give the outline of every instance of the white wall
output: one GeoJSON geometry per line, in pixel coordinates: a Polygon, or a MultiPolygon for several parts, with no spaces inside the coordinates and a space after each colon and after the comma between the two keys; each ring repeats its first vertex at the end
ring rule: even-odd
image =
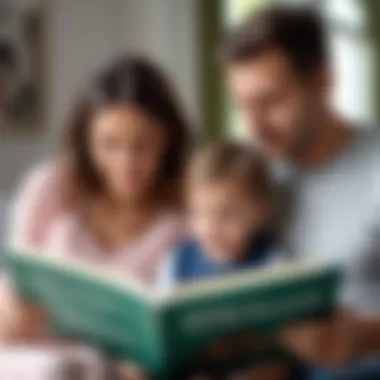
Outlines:
{"type": "Polygon", "coordinates": [[[141,52],[153,57],[157,61],[162,64],[173,80],[184,103],[186,110],[195,123],[200,119],[198,107],[198,81],[197,68],[198,64],[197,49],[197,26],[196,1],[190,0],[119,0],[121,8],[122,26],[122,34],[121,46],[133,51],[141,52]]]}

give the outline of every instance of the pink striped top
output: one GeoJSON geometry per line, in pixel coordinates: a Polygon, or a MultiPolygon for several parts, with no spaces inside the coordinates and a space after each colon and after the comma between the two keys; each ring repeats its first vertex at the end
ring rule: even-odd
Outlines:
{"type": "Polygon", "coordinates": [[[18,245],[33,245],[58,255],[71,256],[119,273],[131,273],[143,281],[149,283],[153,282],[157,269],[163,260],[183,236],[183,224],[180,216],[172,212],[162,212],[152,223],[145,233],[133,242],[114,252],[105,252],[88,230],[70,206],[70,197],[67,182],[67,174],[62,168],[55,164],[46,164],[31,173],[22,187],[20,194],[16,201],[11,240],[18,245]]]}

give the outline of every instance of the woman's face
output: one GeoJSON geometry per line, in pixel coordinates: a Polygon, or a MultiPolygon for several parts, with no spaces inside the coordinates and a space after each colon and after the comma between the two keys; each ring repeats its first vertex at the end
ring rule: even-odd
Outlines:
{"type": "Polygon", "coordinates": [[[136,199],[142,196],[146,196],[149,191],[153,189],[166,147],[166,137],[163,129],[154,119],[137,108],[131,107],[114,106],[102,109],[95,113],[90,130],[90,154],[95,166],[106,184],[107,190],[116,198],[120,200],[127,200],[136,199]]]}

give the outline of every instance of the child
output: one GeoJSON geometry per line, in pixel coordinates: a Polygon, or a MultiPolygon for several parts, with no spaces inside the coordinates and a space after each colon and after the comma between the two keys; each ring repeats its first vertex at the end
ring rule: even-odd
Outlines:
{"type": "MultiPolygon", "coordinates": [[[[272,196],[272,185],[265,162],[261,156],[250,147],[230,142],[219,142],[200,150],[191,161],[187,177],[186,190],[187,207],[191,237],[182,243],[162,268],[157,284],[162,292],[169,291],[171,287],[205,278],[274,264],[281,259],[281,254],[270,232],[273,203],[272,196]]],[[[269,380],[283,380],[294,379],[294,369],[282,364],[266,368],[255,368],[256,374],[261,373],[260,377],[269,380]]]]}
{"type": "Polygon", "coordinates": [[[159,287],[165,291],[174,285],[197,280],[201,278],[225,274],[254,267],[269,265],[280,258],[278,249],[270,233],[270,223],[272,207],[272,184],[264,161],[260,155],[251,148],[230,142],[219,142],[200,150],[191,162],[187,177],[186,195],[189,224],[192,237],[181,244],[175,253],[165,264],[159,279],[159,287]]]}

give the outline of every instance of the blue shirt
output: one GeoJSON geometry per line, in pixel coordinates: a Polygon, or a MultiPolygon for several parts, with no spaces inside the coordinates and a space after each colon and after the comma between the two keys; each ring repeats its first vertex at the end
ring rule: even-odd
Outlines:
{"type": "Polygon", "coordinates": [[[256,236],[253,240],[247,253],[241,260],[221,263],[214,261],[197,241],[193,240],[184,241],[176,250],[162,269],[158,279],[158,287],[163,291],[167,291],[175,285],[182,284],[201,279],[234,273],[245,270],[269,265],[279,258],[279,252],[271,235],[266,233],[263,233],[256,236]]]}

